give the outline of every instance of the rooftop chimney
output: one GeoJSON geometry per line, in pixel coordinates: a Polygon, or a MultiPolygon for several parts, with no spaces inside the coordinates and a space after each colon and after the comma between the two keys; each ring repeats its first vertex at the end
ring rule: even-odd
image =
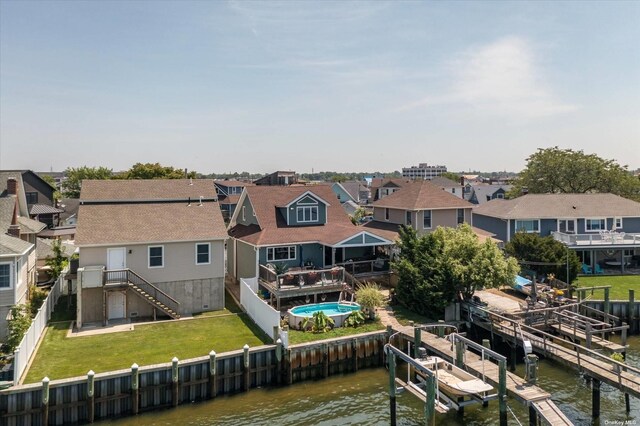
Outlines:
{"type": "MultiPolygon", "coordinates": [[[[20,227],[18,223],[17,206],[18,204],[17,199],[14,205],[14,209],[11,224],[8,229],[7,234],[14,237],[19,238],[20,238],[21,231],[20,233],[20,227]]],[[[15,183],[15,178],[14,181],[15,183]]]]}
{"type": "Polygon", "coordinates": [[[464,176],[460,176],[460,184],[461,186],[465,186],[465,180],[464,176]]]}
{"type": "Polygon", "coordinates": [[[10,195],[17,195],[17,179],[13,177],[9,177],[7,180],[7,193],[10,195]]]}

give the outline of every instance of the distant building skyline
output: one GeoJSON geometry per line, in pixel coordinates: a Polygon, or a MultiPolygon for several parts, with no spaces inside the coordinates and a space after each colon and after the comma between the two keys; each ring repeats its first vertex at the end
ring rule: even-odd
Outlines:
{"type": "Polygon", "coordinates": [[[418,166],[411,166],[402,168],[402,176],[411,179],[416,179],[420,178],[423,179],[430,180],[447,172],[447,167],[440,165],[430,165],[427,163],[419,163],[418,166]]]}
{"type": "Polygon", "coordinates": [[[640,169],[640,2],[511,2],[489,1],[467,2],[278,2],[244,1],[81,2],[60,0],[53,2],[0,1],[0,169],[60,170],[87,165],[122,170],[137,162],[155,162],[205,173],[249,170],[262,174],[289,168],[304,174],[312,170],[395,171],[426,158],[432,164],[446,164],[449,170],[520,171],[536,149],[556,146],[584,151],[640,169]]]}

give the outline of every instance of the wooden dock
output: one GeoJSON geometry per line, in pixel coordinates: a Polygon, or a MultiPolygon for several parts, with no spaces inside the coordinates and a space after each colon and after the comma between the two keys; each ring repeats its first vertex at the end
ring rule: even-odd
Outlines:
{"type": "MultiPolygon", "coordinates": [[[[523,378],[507,371],[507,395],[521,403],[535,410],[541,421],[550,425],[574,425],[560,410],[550,398],[550,394],[539,387],[526,382],[523,378]]],[[[488,359],[482,360],[481,356],[473,352],[465,350],[463,362],[466,370],[476,376],[497,387],[499,383],[499,367],[488,359]]],[[[422,345],[426,346],[427,350],[448,361],[454,363],[456,355],[455,349],[450,341],[429,333],[422,333],[422,345]]],[[[405,326],[399,329],[405,340],[414,341],[414,328],[405,326]]]]}
{"type": "MultiPolygon", "coordinates": [[[[583,330],[569,327],[560,323],[558,324],[550,324],[549,327],[558,333],[564,336],[572,338],[574,342],[580,343],[581,342],[587,342],[587,337],[583,330]]],[[[590,343],[593,349],[605,349],[614,352],[622,353],[626,352],[626,346],[621,345],[611,341],[595,336],[590,336],[590,343]]]]}

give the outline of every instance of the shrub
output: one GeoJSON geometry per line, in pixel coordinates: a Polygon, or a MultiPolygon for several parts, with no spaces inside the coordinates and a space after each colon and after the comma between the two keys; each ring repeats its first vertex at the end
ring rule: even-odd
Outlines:
{"type": "Polygon", "coordinates": [[[31,298],[28,306],[30,311],[31,319],[35,317],[39,309],[42,305],[48,294],[48,292],[35,286],[31,286],[30,292],[31,298]]]}
{"type": "Polygon", "coordinates": [[[365,323],[365,317],[363,312],[359,310],[351,313],[345,320],[343,324],[346,327],[354,327],[354,328],[365,323]]]}
{"type": "Polygon", "coordinates": [[[356,300],[364,309],[368,310],[372,318],[375,314],[375,308],[384,305],[384,296],[380,291],[380,287],[375,283],[366,283],[356,290],[356,300]]]}
{"type": "Polygon", "coordinates": [[[301,330],[306,330],[310,328],[313,333],[323,333],[329,331],[334,325],[334,320],[330,317],[326,315],[323,311],[316,311],[312,317],[306,317],[303,321],[301,325],[301,330]]]}
{"type": "Polygon", "coordinates": [[[31,318],[28,313],[28,309],[26,305],[13,305],[10,309],[11,318],[7,322],[8,333],[5,345],[6,346],[5,351],[11,353],[16,349],[20,343],[26,332],[29,328],[31,323],[31,318]]]}

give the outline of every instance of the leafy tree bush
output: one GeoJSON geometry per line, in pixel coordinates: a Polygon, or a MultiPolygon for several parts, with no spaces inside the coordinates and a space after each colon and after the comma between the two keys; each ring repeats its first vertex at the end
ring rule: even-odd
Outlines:
{"type": "Polygon", "coordinates": [[[12,353],[17,348],[29,327],[31,323],[31,318],[26,305],[13,305],[10,309],[11,318],[7,322],[7,327],[8,331],[7,338],[5,342],[4,348],[7,353],[12,353]]]}
{"type": "Polygon", "coordinates": [[[301,325],[302,330],[306,330],[310,329],[314,333],[323,333],[328,331],[332,329],[335,323],[333,319],[325,314],[323,311],[316,311],[312,317],[306,317],[303,321],[301,325]]]}
{"type": "Polygon", "coordinates": [[[62,243],[60,239],[54,239],[52,246],[53,256],[48,256],[45,262],[45,264],[51,268],[50,271],[51,278],[55,280],[57,279],[68,264],[68,260],[65,255],[64,251],[62,247],[62,243]]]}
{"type": "Polygon", "coordinates": [[[428,316],[441,315],[445,307],[458,298],[470,298],[477,289],[499,287],[513,282],[519,269],[516,259],[507,259],[496,245],[489,238],[481,244],[469,225],[464,224],[456,228],[438,228],[432,233],[419,237],[414,229],[402,226],[400,232],[400,256],[393,262],[393,266],[398,275],[396,294],[399,301],[412,311],[428,316]]]}
{"type": "Polygon", "coordinates": [[[575,252],[569,249],[562,243],[556,240],[551,236],[542,237],[536,233],[517,232],[512,238],[510,242],[506,244],[505,249],[506,253],[522,262],[552,263],[556,265],[539,265],[523,263],[523,267],[534,271],[536,275],[546,277],[552,274],[559,279],[570,284],[576,279],[582,264],[579,258],[575,252]],[[569,264],[569,276],[567,281],[567,260],[569,264]]]}
{"type": "Polygon", "coordinates": [[[356,290],[356,300],[363,308],[369,312],[370,318],[375,318],[375,308],[384,305],[384,296],[380,291],[380,287],[375,283],[365,283],[356,290]]]}
{"type": "Polygon", "coordinates": [[[85,166],[77,168],[68,168],[64,171],[66,178],[62,183],[62,195],[66,198],[79,198],[81,189],[81,184],[82,180],[93,179],[99,180],[110,179],[112,178],[113,174],[112,170],[105,167],[90,167],[85,166]]]}
{"type": "Polygon", "coordinates": [[[196,178],[197,174],[195,171],[189,172],[185,175],[185,170],[168,166],[163,166],[159,163],[136,163],[128,170],[115,176],[116,179],[173,179],[196,178]]]}
{"type": "Polygon", "coordinates": [[[48,292],[35,286],[31,286],[30,291],[30,295],[31,299],[28,305],[31,318],[34,318],[42,305],[48,294],[48,292]]]}

